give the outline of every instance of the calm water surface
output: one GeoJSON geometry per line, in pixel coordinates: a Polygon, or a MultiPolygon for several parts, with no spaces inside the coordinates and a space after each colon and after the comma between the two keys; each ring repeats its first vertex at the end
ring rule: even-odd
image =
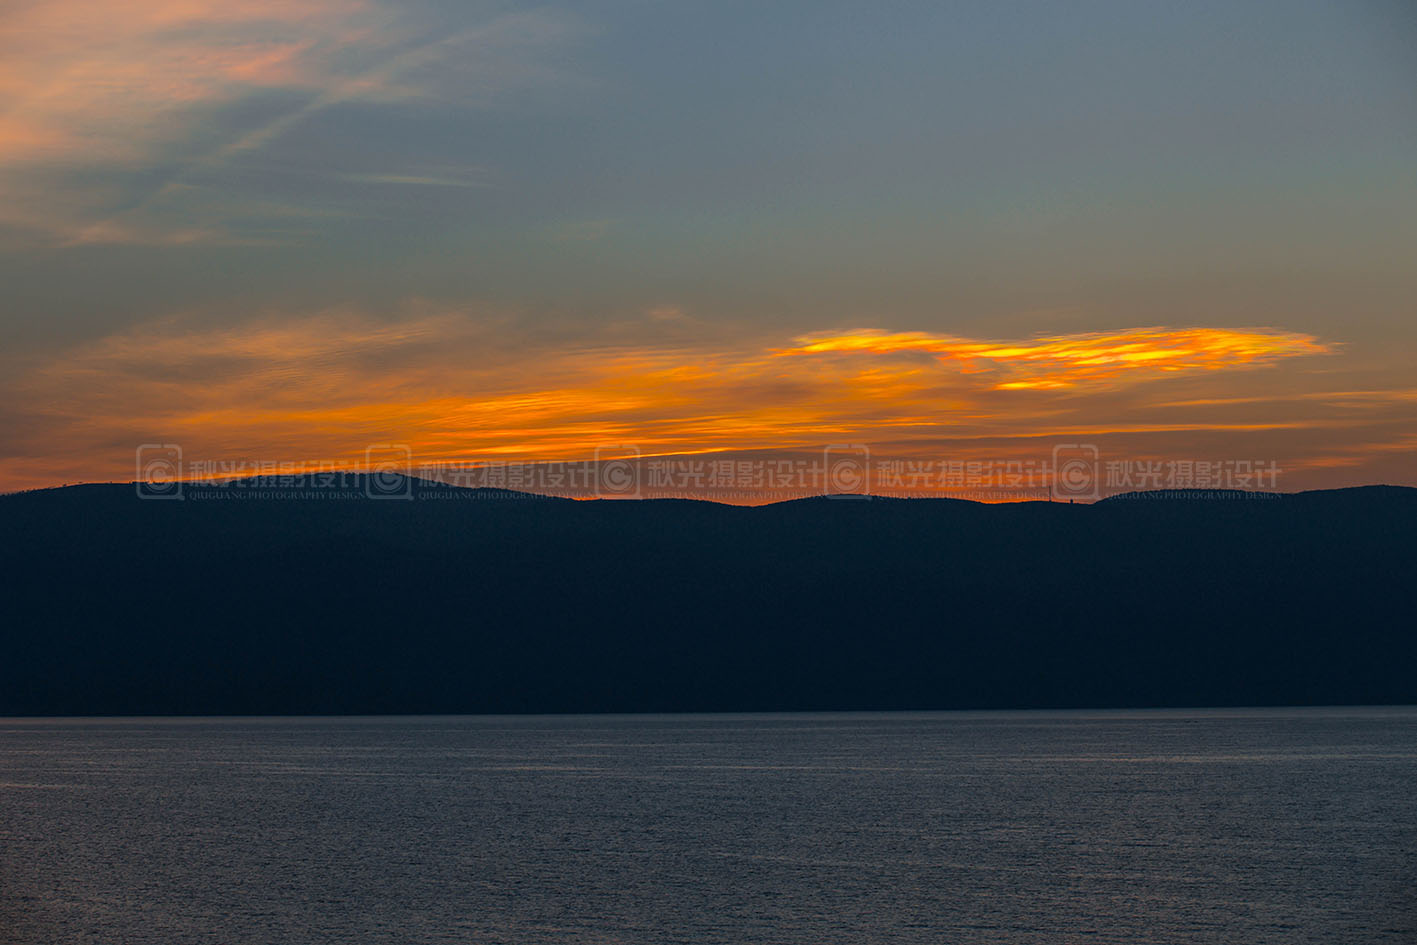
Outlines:
{"type": "Polygon", "coordinates": [[[0,720],[0,941],[7,943],[814,943],[1417,943],[1417,709],[1340,709],[1107,713],[205,720],[0,720]]]}

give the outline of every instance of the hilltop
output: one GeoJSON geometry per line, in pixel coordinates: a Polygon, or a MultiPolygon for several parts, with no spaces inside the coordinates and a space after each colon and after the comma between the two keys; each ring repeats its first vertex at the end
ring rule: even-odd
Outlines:
{"type": "Polygon", "coordinates": [[[995,506],[955,500],[803,500],[751,508],[692,501],[572,501],[419,482],[415,501],[252,499],[271,482],[250,481],[189,501],[140,501],[131,484],[76,486],[0,497],[7,618],[0,664],[0,714],[651,711],[1359,703],[1417,702],[1417,637],[1412,630],[1417,543],[1417,488],[1375,487],[1282,495],[1131,494],[1092,505],[1035,502],[995,506]]]}

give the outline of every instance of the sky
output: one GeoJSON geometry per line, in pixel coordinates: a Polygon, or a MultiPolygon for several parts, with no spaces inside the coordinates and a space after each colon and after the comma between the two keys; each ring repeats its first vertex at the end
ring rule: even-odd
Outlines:
{"type": "Polygon", "coordinates": [[[132,479],[141,444],[178,444],[188,462],[358,464],[373,444],[397,444],[421,463],[532,463],[589,460],[608,447],[641,456],[786,457],[847,444],[883,461],[1044,460],[1058,444],[1083,444],[1109,462],[1268,463],[1283,490],[1417,480],[1417,7],[1397,0],[1194,2],[587,2],[567,6],[367,0],[7,1],[0,40],[0,490],[132,479]]]}

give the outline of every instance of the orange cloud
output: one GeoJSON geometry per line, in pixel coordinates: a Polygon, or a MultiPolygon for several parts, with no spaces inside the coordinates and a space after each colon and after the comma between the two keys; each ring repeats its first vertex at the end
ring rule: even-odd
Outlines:
{"type": "Polygon", "coordinates": [[[781,355],[858,354],[883,355],[919,352],[969,371],[993,371],[1006,375],[994,385],[999,390],[1058,389],[1109,381],[1137,380],[1140,372],[1181,372],[1228,369],[1248,365],[1268,364],[1282,358],[1329,353],[1334,349],[1311,336],[1264,329],[1235,330],[1204,328],[1185,329],[1145,328],[1039,338],[1021,342],[985,342],[920,332],[889,332],[871,329],[808,336],[798,339],[796,346],[776,352],[781,355]]]}
{"type": "MultiPolygon", "coordinates": [[[[1120,392],[1170,378],[1211,376],[1332,350],[1313,337],[1265,329],[1142,329],[1005,342],[868,330],[803,337],[786,346],[720,347],[675,343],[535,349],[508,323],[437,312],[383,323],[343,312],[301,319],[257,322],[238,327],[200,328],[170,320],[94,342],[29,371],[5,391],[13,404],[48,404],[27,418],[0,467],[10,485],[29,483],[46,463],[64,479],[96,478],[95,466],[125,461],[134,443],[181,440],[195,456],[277,460],[356,459],[370,442],[407,442],[424,461],[585,459],[602,442],[633,443],[646,453],[810,448],[834,441],[919,442],[944,436],[959,440],[1028,437],[1065,427],[1088,435],[1305,429],[1329,422],[1285,413],[1266,415],[1145,416],[1117,401],[1120,392]]],[[[677,330],[678,320],[653,322],[665,331],[677,330]]]]}

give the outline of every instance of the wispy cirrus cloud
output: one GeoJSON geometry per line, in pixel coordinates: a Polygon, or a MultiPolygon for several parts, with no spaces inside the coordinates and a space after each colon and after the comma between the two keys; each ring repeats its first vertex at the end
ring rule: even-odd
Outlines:
{"type": "Polygon", "coordinates": [[[366,42],[373,33],[369,6],[359,0],[302,0],[224,4],[169,0],[136,3],[59,1],[11,4],[0,27],[0,96],[9,133],[0,139],[0,167],[36,162],[74,164],[146,160],[165,137],[175,134],[184,113],[199,105],[230,100],[259,88],[321,89],[337,76],[333,61],[340,50],[366,42]]]}
{"type": "Polygon", "coordinates": [[[342,180],[363,184],[394,186],[470,188],[489,186],[489,174],[484,167],[438,169],[417,173],[349,173],[341,175],[342,180]]]}
{"type": "MultiPolygon", "coordinates": [[[[9,4],[0,20],[0,226],[51,244],[248,242],[239,217],[214,215],[189,200],[192,187],[223,189],[223,168],[261,151],[323,110],[349,105],[388,106],[420,100],[463,108],[487,105],[508,90],[560,79],[546,52],[576,33],[572,19],[540,11],[494,15],[479,21],[463,17],[453,31],[407,15],[398,5],[366,0],[258,0],[231,4],[205,0],[52,0],[9,4]]],[[[429,171],[400,164],[369,166],[369,159],[346,153],[319,170],[331,182],[345,174],[371,182],[476,187],[476,168],[429,171]]]]}

